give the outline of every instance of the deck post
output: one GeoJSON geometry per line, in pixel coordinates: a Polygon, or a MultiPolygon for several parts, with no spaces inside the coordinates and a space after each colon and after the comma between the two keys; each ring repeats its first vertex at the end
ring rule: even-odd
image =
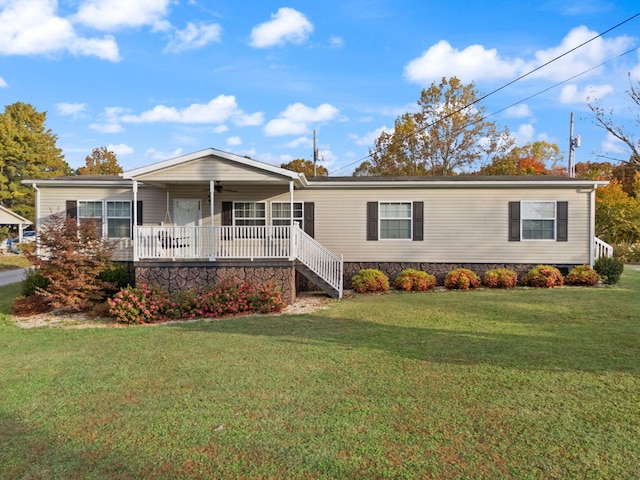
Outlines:
{"type": "Polygon", "coordinates": [[[289,249],[289,260],[291,261],[295,260],[294,244],[295,246],[294,237],[294,182],[290,180],[289,184],[290,200],[290,213],[289,244],[290,242],[289,249]]]}
{"type": "Polygon", "coordinates": [[[210,204],[210,233],[209,250],[208,255],[209,261],[215,261],[215,250],[214,239],[215,235],[214,226],[214,202],[215,184],[215,180],[210,180],[210,188],[209,192],[210,204]]]}
{"type": "Polygon", "coordinates": [[[135,180],[133,180],[133,188],[132,186],[133,194],[133,203],[132,208],[133,218],[132,222],[133,252],[133,261],[139,261],[138,242],[138,232],[137,225],[138,227],[137,210],[137,204],[138,182],[135,180]]]}

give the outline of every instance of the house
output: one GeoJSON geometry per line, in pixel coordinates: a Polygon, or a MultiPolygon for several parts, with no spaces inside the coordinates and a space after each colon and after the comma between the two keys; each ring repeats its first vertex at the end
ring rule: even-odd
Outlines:
{"type": "Polygon", "coordinates": [[[393,279],[403,268],[418,268],[435,274],[441,284],[447,271],[463,265],[481,274],[489,268],[509,267],[521,274],[538,263],[551,264],[565,270],[579,264],[592,264],[598,256],[610,254],[609,247],[594,236],[595,190],[608,182],[560,177],[488,177],[466,176],[438,177],[310,177],[215,149],[207,149],[125,172],[119,176],[84,176],[24,180],[36,190],[36,225],[40,228],[50,215],[64,212],[79,222],[97,220],[105,235],[117,241],[116,260],[126,262],[137,282],[158,282],[170,290],[198,287],[228,276],[278,283],[287,301],[292,301],[297,290],[310,283],[339,298],[352,276],[362,268],[380,268],[393,279]]]}

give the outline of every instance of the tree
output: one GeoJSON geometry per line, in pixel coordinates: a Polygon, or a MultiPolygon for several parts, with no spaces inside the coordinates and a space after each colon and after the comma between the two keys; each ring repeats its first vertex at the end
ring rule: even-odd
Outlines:
{"type": "MultiPolygon", "coordinates": [[[[287,169],[295,172],[302,173],[308,177],[314,177],[314,165],[312,161],[303,159],[296,159],[286,163],[281,164],[281,168],[287,169]]],[[[328,176],[328,171],[325,167],[320,165],[316,165],[316,176],[328,176]]]]}
{"type": "Polygon", "coordinates": [[[496,156],[492,159],[491,163],[481,168],[478,173],[481,175],[538,175],[563,174],[558,164],[562,158],[559,147],[555,144],[550,144],[543,141],[536,141],[525,145],[521,147],[512,148],[509,152],[501,156],[496,156]]]}
{"type": "Polygon", "coordinates": [[[0,114],[0,201],[4,206],[29,219],[34,220],[34,192],[32,188],[22,184],[21,181],[26,178],[45,178],[72,174],[72,170],[65,161],[61,150],[56,146],[57,136],[45,127],[46,113],[37,112],[32,105],[18,102],[5,107],[4,113],[0,114]]]}
{"type": "MultiPolygon", "coordinates": [[[[610,184],[596,190],[596,235],[609,243],[616,245],[627,243],[632,244],[640,241],[640,200],[626,193],[618,180],[612,179],[610,184]]],[[[640,181],[636,179],[636,189],[640,188],[640,181]]]]}
{"type": "Polygon", "coordinates": [[[622,115],[615,114],[614,108],[606,110],[598,104],[597,100],[590,100],[588,105],[594,115],[594,119],[597,125],[603,128],[616,138],[624,143],[629,148],[630,154],[629,163],[635,165],[640,165],[640,138],[636,139],[633,132],[640,130],[640,116],[637,111],[640,106],[640,79],[634,83],[629,73],[630,89],[626,92],[629,98],[631,104],[629,109],[634,119],[626,124],[622,120],[622,115]]]}
{"type": "Polygon", "coordinates": [[[123,169],[118,163],[115,153],[107,149],[107,147],[100,147],[94,149],[91,154],[86,157],[86,165],[77,170],[77,175],[117,175],[122,173],[123,169]]]}
{"type": "Polygon", "coordinates": [[[485,108],[478,104],[478,94],[473,83],[464,86],[455,76],[449,79],[443,78],[439,85],[433,84],[427,89],[423,89],[418,103],[419,111],[415,113],[406,113],[395,120],[393,133],[383,132],[369,151],[371,160],[363,163],[355,171],[353,175],[456,175],[495,155],[502,155],[512,147],[513,141],[507,130],[499,132],[495,123],[486,120],[484,114],[485,108]]]}

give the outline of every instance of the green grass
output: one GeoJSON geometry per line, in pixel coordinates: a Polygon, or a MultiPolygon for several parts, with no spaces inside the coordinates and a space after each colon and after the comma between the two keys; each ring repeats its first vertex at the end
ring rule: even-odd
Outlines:
{"type": "MultiPolygon", "coordinates": [[[[355,297],[311,315],[238,318],[224,321],[103,329],[18,329],[0,315],[0,477],[4,479],[253,478],[462,478],[601,479],[640,478],[640,271],[628,270],[616,288],[408,293],[355,297]]],[[[17,295],[18,286],[0,287],[0,311],[7,312],[10,297],[17,295]]]]}
{"type": "Polygon", "coordinates": [[[7,254],[5,255],[0,255],[0,271],[29,267],[31,265],[27,258],[23,255],[7,254]]]}

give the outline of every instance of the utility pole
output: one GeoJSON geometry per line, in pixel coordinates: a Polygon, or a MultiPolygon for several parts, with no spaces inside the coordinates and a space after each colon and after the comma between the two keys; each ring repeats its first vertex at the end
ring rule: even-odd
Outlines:
{"type": "Polygon", "coordinates": [[[313,135],[313,172],[314,176],[317,176],[316,166],[317,162],[317,156],[316,135],[316,131],[314,128],[313,135]]]}
{"type": "Polygon", "coordinates": [[[574,136],[574,114],[575,113],[571,112],[570,121],[569,154],[568,169],[568,174],[569,178],[575,178],[575,149],[581,147],[581,140],[580,135],[574,136]]]}

